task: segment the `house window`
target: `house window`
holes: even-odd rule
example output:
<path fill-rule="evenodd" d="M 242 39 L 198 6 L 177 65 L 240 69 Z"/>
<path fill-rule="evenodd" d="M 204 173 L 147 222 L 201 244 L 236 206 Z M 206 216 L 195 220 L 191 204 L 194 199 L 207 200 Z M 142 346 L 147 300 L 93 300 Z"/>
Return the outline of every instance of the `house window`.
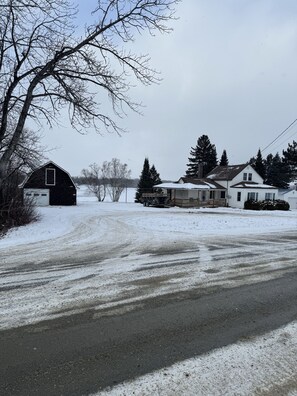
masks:
<path fill-rule="evenodd" d="M 243 173 L 243 180 L 246 181 L 247 181 L 247 173 Z"/>
<path fill-rule="evenodd" d="M 46 185 L 50 185 L 54 186 L 56 183 L 56 170 L 51 168 L 47 168 L 46 170 L 45 179 L 45 183 Z"/>
<path fill-rule="evenodd" d="M 225 191 L 221 191 L 221 199 L 225 199 Z"/>
<path fill-rule="evenodd" d="M 215 191 L 210 191 L 210 199 L 214 199 L 215 197 Z"/>
<path fill-rule="evenodd" d="M 241 192 L 237 192 L 237 201 L 241 201 Z"/>
<path fill-rule="evenodd" d="M 247 200 L 251 200 L 258 201 L 258 193 L 253 192 L 249 192 L 247 196 Z"/>
<path fill-rule="evenodd" d="M 249 173 L 248 176 L 248 181 L 252 181 L 252 173 Z"/>
<path fill-rule="evenodd" d="M 275 200 L 275 193 L 265 193 L 265 200 Z"/>

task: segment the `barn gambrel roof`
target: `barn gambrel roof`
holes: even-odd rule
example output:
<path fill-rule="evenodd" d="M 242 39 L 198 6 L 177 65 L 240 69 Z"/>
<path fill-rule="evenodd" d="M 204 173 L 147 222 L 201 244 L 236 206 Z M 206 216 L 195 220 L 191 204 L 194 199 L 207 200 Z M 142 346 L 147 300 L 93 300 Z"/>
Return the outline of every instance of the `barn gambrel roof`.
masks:
<path fill-rule="evenodd" d="M 49 161 L 36 168 L 28 175 L 26 177 L 23 182 L 18 186 L 21 188 L 23 188 L 27 182 L 34 173 L 40 169 L 50 165 L 52 165 L 58 168 L 68 175 L 70 179 L 74 186 L 75 186 L 75 184 L 70 174 L 64 169 L 60 166 L 56 164 L 56 163 L 52 161 Z"/>

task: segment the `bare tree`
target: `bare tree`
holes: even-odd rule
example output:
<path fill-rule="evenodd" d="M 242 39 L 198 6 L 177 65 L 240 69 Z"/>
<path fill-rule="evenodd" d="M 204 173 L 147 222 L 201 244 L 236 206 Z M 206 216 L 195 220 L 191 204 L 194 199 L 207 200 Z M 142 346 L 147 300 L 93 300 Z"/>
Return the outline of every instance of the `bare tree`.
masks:
<path fill-rule="evenodd" d="M 101 166 L 95 163 L 91 164 L 88 169 L 83 169 L 82 174 L 86 181 L 87 186 L 89 191 L 94 194 L 97 198 L 99 202 L 104 201 L 107 192 L 113 202 L 118 202 L 121 195 L 127 185 L 127 180 L 130 179 L 131 172 L 128 168 L 127 164 L 122 164 L 119 159 L 113 158 L 110 162 L 104 161 Z"/>
<path fill-rule="evenodd" d="M 83 169 L 82 174 L 85 179 L 88 190 L 96 196 L 99 202 L 103 202 L 106 196 L 108 180 L 107 177 L 107 162 L 103 162 L 102 167 L 95 163 L 89 165 L 89 169 Z"/>
<path fill-rule="evenodd" d="M 131 172 L 128 168 L 128 164 L 122 164 L 119 159 L 114 158 L 109 162 L 107 164 L 108 186 L 107 185 L 108 192 L 113 202 L 118 202 L 120 197 L 126 186 L 126 181 L 130 178 Z"/>
<path fill-rule="evenodd" d="M 38 167 L 45 158 L 45 154 L 48 150 L 40 144 L 40 137 L 35 131 L 24 128 L 23 132 L 20 138 L 10 159 L 7 170 L 7 178 L 18 172 L 27 173 Z M 5 141 L 2 142 L 2 147 L 0 147 L 0 151 L 5 149 Z"/>
<path fill-rule="evenodd" d="M 67 108 L 71 124 L 78 132 L 93 126 L 99 133 L 102 127 L 120 134 L 122 130 L 113 117 L 103 112 L 96 96 L 99 92 L 104 93 L 110 100 L 114 114 L 122 117 L 128 109 L 139 111 L 139 104 L 132 101 L 128 94 L 130 87 L 130 77 L 133 76 L 144 85 L 159 81 L 155 72 L 150 66 L 148 56 L 134 54 L 124 49 L 128 42 L 134 41 L 135 34 L 147 31 L 154 36 L 156 31 L 163 32 L 171 31 L 167 24 L 174 16 L 174 7 L 179 0 L 97 0 L 93 15 L 95 23 L 87 25 L 84 34 L 80 35 L 76 32 L 75 21 L 77 10 L 69 0 L 0 0 L 0 186 L 6 175 L 9 162 L 23 134 L 24 127 L 28 119 L 41 125 L 45 121 L 51 126 L 55 123 L 63 108 Z"/>

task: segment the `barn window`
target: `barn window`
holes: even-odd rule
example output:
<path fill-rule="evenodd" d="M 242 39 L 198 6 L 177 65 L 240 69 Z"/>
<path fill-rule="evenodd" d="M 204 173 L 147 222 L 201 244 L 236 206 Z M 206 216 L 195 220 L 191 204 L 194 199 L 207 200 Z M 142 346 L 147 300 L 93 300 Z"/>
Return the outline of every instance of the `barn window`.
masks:
<path fill-rule="evenodd" d="M 26 196 L 31 196 L 33 194 L 29 193 L 26 193 Z"/>
<path fill-rule="evenodd" d="M 47 168 L 46 171 L 45 179 L 45 183 L 46 185 L 50 185 L 54 186 L 56 181 L 56 173 L 55 175 L 56 170 L 51 168 Z"/>

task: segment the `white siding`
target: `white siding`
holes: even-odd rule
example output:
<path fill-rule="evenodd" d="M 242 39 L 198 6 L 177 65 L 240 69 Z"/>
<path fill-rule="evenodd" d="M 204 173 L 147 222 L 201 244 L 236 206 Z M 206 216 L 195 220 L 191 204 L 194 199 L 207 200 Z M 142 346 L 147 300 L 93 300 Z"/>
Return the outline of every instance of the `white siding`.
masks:
<path fill-rule="evenodd" d="M 265 193 L 270 192 L 277 192 L 271 189 L 239 188 L 231 188 L 230 186 L 234 185 L 243 181 L 249 182 L 249 181 L 261 184 L 263 184 L 263 179 L 254 169 L 251 165 L 247 165 L 233 180 L 229 181 L 219 181 L 219 183 L 228 189 L 227 196 L 228 194 L 228 203 L 230 207 L 239 208 L 244 208 L 244 203 L 247 199 L 249 193 L 258 193 L 258 200 L 265 200 Z M 238 192 L 242 193 L 241 194 L 241 200 L 237 201 Z M 248 175 L 244 181 L 244 174 Z M 251 174 L 251 180 L 249 180 L 249 174 Z"/>
<path fill-rule="evenodd" d="M 245 168 L 231 181 L 232 185 L 236 184 L 243 181 L 250 181 L 255 182 L 261 184 L 263 183 L 263 178 L 256 172 L 252 166 L 248 165 L 247 166 L 246 168 Z M 252 176 L 252 180 L 244 180 L 244 174 L 245 172 L 248 176 L 249 172 Z"/>
<path fill-rule="evenodd" d="M 275 193 L 275 198 L 277 198 L 277 189 L 265 188 L 230 188 L 229 193 L 229 194 L 232 198 L 229 198 L 229 205 L 230 207 L 239 208 L 244 208 L 244 204 L 246 200 L 247 201 L 248 197 L 248 193 L 253 193 L 258 194 L 258 200 L 265 200 L 265 197 L 266 193 Z M 241 200 L 237 201 L 237 192 L 241 192 Z"/>

